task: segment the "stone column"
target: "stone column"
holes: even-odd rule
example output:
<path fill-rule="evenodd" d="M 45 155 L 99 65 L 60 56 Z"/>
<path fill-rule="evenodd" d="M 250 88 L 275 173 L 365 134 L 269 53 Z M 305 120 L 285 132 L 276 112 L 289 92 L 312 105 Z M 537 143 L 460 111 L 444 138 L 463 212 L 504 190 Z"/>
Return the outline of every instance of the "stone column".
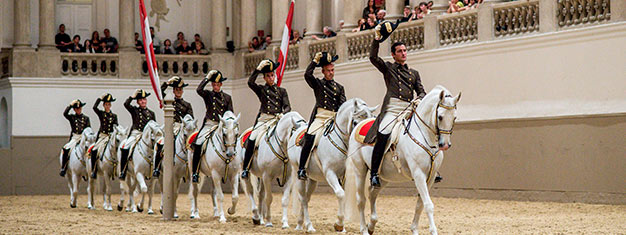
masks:
<path fill-rule="evenodd" d="M 448 7 L 448 1 L 450 0 L 433 0 L 433 5 L 431 9 L 431 14 L 437 13 L 441 13 L 446 12 L 446 11 Z M 414 5 L 413 8 L 415 7 Z M 426 2 L 428 2 L 427 0 Z"/>
<path fill-rule="evenodd" d="M 437 16 L 432 14 L 424 17 L 424 49 L 434 49 L 439 47 L 439 32 Z"/>
<path fill-rule="evenodd" d="M 394 21 L 403 17 L 404 0 L 387 0 L 385 4 L 386 4 L 386 9 L 387 13 L 385 17 L 386 20 Z"/>
<path fill-rule="evenodd" d="M 357 27 L 358 27 L 358 21 L 361 17 L 362 11 L 362 7 L 361 1 L 348 0 L 344 0 L 344 26 L 342 31 L 349 32 L 353 29 Z"/>
<path fill-rule="evenodd" d="M 272 0 L 272 39 L 272 44 L 280 44 L 282 38 L 282 34 L 285 26 L 286 18 L 288 14 L 290 0 Z"/>
<path fill-rule="evenodd" d="M 490 41 L 494 39 L 494 30 L 493 7 L 493 3 L 486 3 L 481 5 L 478 9 L 477 27 L 478 33 L 478 41 L 482 42 L 486 41 Z"/>
<path fill-rule="evenodd" d="M 30 1 L 18 0 L 14 0 L 14 45 L 13 43 L 14 48 L 27 48 L 31 46 L 30 21 Z"/>
<path fill-rule="evenodd" d="M 55 43 L 54 39 L 55 35 L 55 1 L 45 0 L 39 0 L 39 49 L 49 49 L 55 47 Z"/>
<path fill-rule="evenodd" d="M 318 36 L 322 35 L 322 9 L 323 11 L 322 5 L 322 1 L 318 0 L 307 0 L 306 4 L 307 8 L 306 13 L 307 11 L 306 18 L 306 27 L 307 31 L 305 37 L 309 38 L 314 35 Z"/>
<path fill-rule="evenodd" d="M 128 78 L 137 79 L 141 77 L 141 62 L 142 64 L 141 54 L 135 49 L 134 44 L 135 7 L 135 0 L 119 0 L 119 48 L 118 52 L 119 58 L 119 78 Z"/>
<path fill-rule="evenodd" d="M 248 44 L 247 44 L 256 34 L 256 0 L 241 0 L 241 36 L 239 42 L 241 48 L 247 48 Z"/>
<path fill-rule="evenodd" d="M 611 21 L 614 22 L 622 21 L 626 20 L 626 1 L 614 0 L 610 1 L 611 17 Z"/>
<path fill-rule="evenodd" d="M 557 31 L 556 30 L 558 26 L 558 21 L 556 16 L 557 6 L 558 6 L 556 1 L 548 0 L 539 0 L 539 29 L 541 33 Z"/>
<path fill-rule="evenodd" d="M 162 192 L 164 196 L 163 199 L 163 220 L 172 220 L 174 217 L 174 212 L 176 207 L 176 203 L 174 197 L 174 161 L 173 157 L 174 153 L 174 145 L 173 122 L 174 114 L 173 97 L 172 93 L 164 99 L 164 122 L 165 128 L 164 132 L 165 136 L 162 164 L 163 168 L 163 185 Z"/>
<path fill-rule="evenodd" d="M 226 0 L 212 0 L 211 19 L 211 25 L 212 31 L 211 49 L 213 53 L 226 52 Z"/>

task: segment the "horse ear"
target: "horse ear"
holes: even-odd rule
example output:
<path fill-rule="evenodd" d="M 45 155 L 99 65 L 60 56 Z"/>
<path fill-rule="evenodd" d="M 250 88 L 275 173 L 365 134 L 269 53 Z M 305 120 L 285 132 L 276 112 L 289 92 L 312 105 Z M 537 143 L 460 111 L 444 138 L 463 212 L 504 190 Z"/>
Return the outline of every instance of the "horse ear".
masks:
<path fill-rule="evenodd" d="M 164 130 L 165 124 L 163 124 L 159 126 L 159 129 Z"/>
<path fill-rule="evenodd" d="M 377 108 L 378 110 L 379 105 L 376 105 L 376 106 L 369 108 L 369 111 L 373 113 Z"/>
<path fill-rule="evenodd" d="M 443 100 L 444 96 L 445 91 L 444 93 L 443 89 L 440 93 L 439 98 L 439 100 Z"/>
<path fill-rule="evenodd" d="M 235 122 L 238 122 L 240 118 L 241 114 L 242 113 L 238 113 L 237 117 L 235 118 Z"/>
<path fill-rule="evenodd" d="M 455 97 L 455 104 L 458 103 L 459 99 L 460 100 L 462 92 L 458 92 L 460 93 Z"/>

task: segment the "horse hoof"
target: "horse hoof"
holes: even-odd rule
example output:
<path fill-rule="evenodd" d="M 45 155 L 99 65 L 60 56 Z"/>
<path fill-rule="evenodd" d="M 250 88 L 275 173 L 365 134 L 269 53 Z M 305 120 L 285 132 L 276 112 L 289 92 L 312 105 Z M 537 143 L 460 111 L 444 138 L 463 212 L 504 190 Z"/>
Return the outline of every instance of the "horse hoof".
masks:
<path fill-rule="evenodd" d="M 273 227 L 273 224 L 271 223 L 267 223 L 266 222 L 265 227 Z"/>
<path fill-rule="evenodd" d="M 334 228 L 336 232 L 343 232 L 344 230 L 344 226 L 339 226 L 341 225 L 334 224 Z"/>
<path fill-rule="evenodd" d="M 254 225 L 260 225 L 260 219 L 255 219 L 253 218 L 252 220 Z"/>
<path fill-rule="evenodd" d="M 117 205 L 117 209 L 118 211 L 122 211 L 123 207 L 119 205 Z"/>
<path fill-rule="evenodd" d="M 229 215 L 233 215 L 235 212 L 235 210 L 231 207 L 230 209 L 229 207 L 227 211 Z"/>
<path fill-rule="evenodd" d="M 143 208 L 137 208 L 137 212 L 141 213 L 145 210 Z"/>
<path fill-rule="evenodd" d="M 375 234 L 374 233 L 374 230 L 369 230 L 368 228 L 368 233 L 371 235 Z"/>
<path fill-rule="evenodd" d="M 289 227 L 289 225 L 287 224 L 283 224 L 282 227 L 282 229 L 288 229 Z"/>
<path fill-rule="evenodd" d="M 163 210 L 161 208 L 160 210 L 160 214 L 163 214 Z"/>
<path fill-rule="evenodd" d="M 146 213 L 150 215 L 151 215 L 155 213 L 151 210 L 150 210 Z"/>
<path fill-rule="evenodd" d="M 76 208 L 76 205 L 72 205 L 70 202 L 70 207 L 72 208 Z"/>

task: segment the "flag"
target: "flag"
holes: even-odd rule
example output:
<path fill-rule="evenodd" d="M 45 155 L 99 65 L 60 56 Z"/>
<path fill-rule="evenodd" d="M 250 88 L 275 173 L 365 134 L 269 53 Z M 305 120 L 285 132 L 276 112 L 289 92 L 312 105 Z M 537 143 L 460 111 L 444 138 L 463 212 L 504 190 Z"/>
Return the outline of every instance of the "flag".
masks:
<path fill-rule="evenodd" d="M 278 57 L 279 66 L 277 69 L 277 85 L 280 86 L 281 84 L 286 64 L 288 53 L 290 34 L 292 23 L 294 8 L 294 0 L 292 0 L 289 7 L 289 12 L 287 17 L 286 22 L 282 36 L 282 39 L 280 48 L 279 59 Z"/>
<path fill-rule="evenodd" d="M 140 7 L 141 26 L 142 34 L 147 65 L 151 83 L 153 89 L 159 102 L 160 108 L 163 108 L 163 100 L 159 84 L 160 83 L 159 78 L 156 59 L 155 56 L 153 44 L 150 32 L 149 20 L 148 19 L 144 2 L 144 0 L 140 0 L 139 9 Z"/>

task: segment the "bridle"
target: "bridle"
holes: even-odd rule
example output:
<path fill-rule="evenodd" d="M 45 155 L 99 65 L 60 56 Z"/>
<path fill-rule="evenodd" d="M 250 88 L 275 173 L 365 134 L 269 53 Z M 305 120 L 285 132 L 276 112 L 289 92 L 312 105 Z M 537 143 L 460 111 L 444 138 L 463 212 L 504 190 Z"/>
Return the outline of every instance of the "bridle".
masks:
<path fill-rule="evenodd" d="M 417 116 L 420 121 L 434 134 L 436 135 L 438 141 L 442 134 L 447 134 L 452 135 L 454 126 L 454 121 L 451 128 L 449 129 L 441 129 L 439 126 L 439 118 L 438 111 L 439 107 L 443 108 L 447 110 L 455 110 L 457 105 L 451 106 L 443 104 L 443 99 L 441 99 L 438 103 L 436 108 L 435 111 L 435 128 L 430 127 L 417 113 L 415 110 L 416 107 L 413 108 L 413 112 L 415 116 Z M 433 146 L 429 144 L 429 146 L 431 146 L 432 147 Z M 426 140 L 425 136 L 424 139 Z M 408 130 L 408 125 L 407 128 Z M 421 133 L 421 128 L 420 131 Z"/>

